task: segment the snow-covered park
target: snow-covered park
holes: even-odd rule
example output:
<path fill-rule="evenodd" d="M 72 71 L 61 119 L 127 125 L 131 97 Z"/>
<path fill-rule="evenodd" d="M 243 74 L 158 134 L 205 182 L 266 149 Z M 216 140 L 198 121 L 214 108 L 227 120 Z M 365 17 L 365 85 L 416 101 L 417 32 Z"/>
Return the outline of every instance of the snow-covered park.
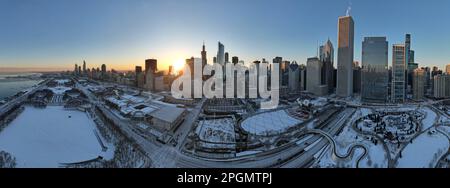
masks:
<path fill-rule="evenodd" d="M 23 112 L 6 128 L 0 134 L 0 149 L 12 154 L 17 159 L 17 167 L 48 167 L 52 168 L 61 166 L 60 163 L 68 163 L 79 162 L 93 159 L 99 156 L 107 158 L 111 158 L 114 152 L 108 149 L 107 153 L 102 152 L 102 148 L 94 132 L 96 129 L 94 122 L 88 117 L 86 113 L 78 111 L 66 110 L 61 106 L 50 106 L 44 109 L 40 109 L 27 106 Z"/>
<path fill-rule="evenodd" d="M 366 145 L 368 150 L 367 156 L 360 160 L 359 167 L 366 168 L 388 168 L 388 161 L 387 154 L 383 147 L 382 143 L 374 144 L 371 140 L 372 136 L 362 136 L 357 133 L 352 129 L 350 125 L 351 120 L 343 130 L 342 133 L 335 137 L 335 140 L 337 144 L 337 149 L 339 153 L 346 153 L 346 152 L 352 144 L 358 143 Z M 355 151 L 354 155 L 350 159 L 346 160 L 340 160 L 333 156 L 330 148 L 320 159 L 319 166 L 322 167 L 340 167 L 355 168 L 357 163 L 356 159 L 360 156 L 362 151 Z M 358 113 L 356 113 L 352 118 L 358 117 Z"/>
<path fill-rule="evenodd" d="M 425 130 L 433 126 L 436 122 L 437 114 L 428 107 L 424 107 L 419 110 L 423 113 L 426 114 L 424 119 L 422 121 L 422 130 Z"/>
<path fill-rule="evenodd" d="M 246 119 L 241 123 L 241 127 L 246 131 L 252 134 L 259 135 L 268 135 L 277 134 L 285 132 L 288 128 L 292 127 L 302 122 L 301 120 L 292 117 L 284 110 L 277 110 L 279 111 L 268 112 L 255 115 Z"/>
<path fill-rule="evenodd" d="M 430 130 L 425 132 L 420 135 L 410 144 L 406 146 L 402 153 L 402 157 L 398 159 L 397 167 L 402 168 L 434 168 L 439 159 L 448 151 L 449 147 L 449 141 L 447 137 L 443 134 L 433 129 Z"/>

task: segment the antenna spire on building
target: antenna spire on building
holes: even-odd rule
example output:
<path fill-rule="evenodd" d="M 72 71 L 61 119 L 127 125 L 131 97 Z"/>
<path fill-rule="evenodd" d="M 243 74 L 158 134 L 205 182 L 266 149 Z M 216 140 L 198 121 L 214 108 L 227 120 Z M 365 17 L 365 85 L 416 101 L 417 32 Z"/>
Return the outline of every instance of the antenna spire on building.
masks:
<path fill-rule="evenodd" d="M 351 11 L 352 7 L 351 8 L 352 4 L 353 3 L 349 2 L 349 6 L 347 8 L 346 12 L 346 16 L 350 16 L 351 15 Z"/>

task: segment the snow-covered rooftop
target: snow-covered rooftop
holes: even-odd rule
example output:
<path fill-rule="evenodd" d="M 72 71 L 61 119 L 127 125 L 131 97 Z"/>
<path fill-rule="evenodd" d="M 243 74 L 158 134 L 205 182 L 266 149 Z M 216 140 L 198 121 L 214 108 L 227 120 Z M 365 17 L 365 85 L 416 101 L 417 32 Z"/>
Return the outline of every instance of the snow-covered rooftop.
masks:
<path fill-rule="evenodd" d="M 241 123 L 241 127 L 246 131 L 252 134 L 261 135 L 276 134 L 284 132 L 287 129 L 298 124 L 302 122 L 302 121 L 292 117 L 288 115 L 285 110 L 280 110 L 276 111 L 263 113 L 250 117 L 246 119 Z"/>

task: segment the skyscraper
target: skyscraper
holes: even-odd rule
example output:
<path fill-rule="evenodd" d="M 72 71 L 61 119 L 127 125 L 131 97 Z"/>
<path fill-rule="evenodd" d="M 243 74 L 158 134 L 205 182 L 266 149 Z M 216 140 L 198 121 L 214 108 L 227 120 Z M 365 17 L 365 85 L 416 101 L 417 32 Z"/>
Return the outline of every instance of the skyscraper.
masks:
<path fill-rule="evenodd" d="M 142 67 L 140 66 L 135 66 L 135 73 L 138 74 L 136 73 L 141 73 L 142 71 Z"/>
<path fill-rule="evenodd" d="M 273 62 L 272 66 L 274 66 L 274 63 L 277 63 L 279 67 L 279 85 L 281 88 L 283 81 L 283 79 L 281 66 L 283 59 L 282 61 L 282 57 L 275 57 L 272 62 Z M 264 63 L 264 58 L 263 61 Z"/>
<path fill-rule="evenodd" d="M 146 59 L 145 62 L 145 77 L 144 75 L 145 80 L 145 84 L 144 88 L 151 91 L 154 91 L 155 87 L 155 74 L 157 70 L 157 60 L 155 59 Z"/>
<path fill-rule="evenodd" d="M 78 66 L 79 65 L 75 64 L 74 73 L 76 75 L 78 75 Z"/>
<path fill-rule="evenodd" d="M 86 74 L 86 63 L 87 62 L 83 61 L 83 74 Z"/>
<path fill-rule="evenodd" d="M 300 74 L 300 91 L 302 91 L 306 90 L 306 81 L 307 73 L 306 66 L 304 64 L 300 64 L 298 70 L 299 68 Z"/>
<path fill-rule="evenodd" d="M 341 97 L 347 97 L 352 95 L 353 91 L 353 71 L 352 67 L 354 51 L 354 22 L 351 16 L 345 16 L 339 17 L 338 26 L 338 48 L 337 71 L 337 90 L 336 94 Z"/>
<path fill-rule="evenodd" d="M 448 74 L 450 74 L 450 64 L 447 64 L 446 67 L 446 71 L 444 71 Z"/>
<path fill-rule="evenodd" d="M 329 93 L 333 92 L 334 88 L 334 75 L 333 77 L 334 69 L 334 65 L 333 67 L 334 61 L 334 49 L 332 44 L 330 40 L 328 39 L 326 43 L 324 45 L 320 46 L 319 53 L 319 58 L 323 65 L 322 68 L 322 84 L 324 84 L 328 86 L 328 93 Z"/>
<path fill-rule="evenodd" d="M 202 66 L 204 67 L 207 63 L 207 53 L 205 49 L 205 45 L 203 41 L 202 51 L 201 52 Z"/>
<path fill-rule="evenodd" d="M 106 71 L 107 69 L 105 64 L 102 64 L 101 67 L 101 78 L 104 79 L 106 78 Z"/>
<path fill-rule="evenodd" d="M 307 58 L 307 65 L 306 69 L 307 71 L 306 86 L 306 90 L 318 96 L 321 96 L 326 94 L 328 90 L 326 86 L 326 85 L 321 84 L 321 82 L 322 62 L 317 57 Z"/>
<path fill-rule="evenodd" d="M 288 72 L 289 82 L 288 80 L 289 88 L 290 92 L 295 92 L 293 93 L 300 91 L 300 71 L 299 66 L 295 61 L 291 63 L 288 68 L 289 74 Z"/>
<path fill-rule="evenodd" d="M 393 45 L 392 64 L 392 93 L 391 91 L 392 97 L 392 101 L 397 103 L 401 103 L 405 101 L 405 85 L 406 79 L 405 75 L 407 66 L 406 63 L 406 55 L 405 44 L 395 44 L 397 45 Z"/>
<path fill-rule="evenodd" d="M 229 63 L 229 53 L 227 52 L 223 55 L 225 55 L 225 60 L 224 61 L 225 63 Z"/>
<path fill-rule="evenodd" d="M 237 64 L 239 62 L 239 58 L 237 56 L 233 56 L 232 58 L 232 62 L 233 64 Z"/>
<path fill-rule="evenodd" d="M 136 87 L 141 88 L 143 88 L 145 80 L 144 79 L 144 75 L 142 69 L 142 67 L 140 66 L 136 66 L 135 69 L 136 78 L 135 76 L 136 83 Z"/>
<path fill-rule="evenodd" d="M 359 66 L 354 66 L 353 69 L 353 93 L 361 93 L 361 67 Z M 360 63 L 356 61 L 355 63 L 359 64 Z"/>
<path fill-rule="evenodd" d="M 407 64 L 406 71 L 407 71 L 406 78 L 406 88 L 405 92 L 407 92 L 409 91 L 409 87 L 413 88 L 413 75 L 414 70 L 418 68 L 418 64 L 416 63 L 415 62 L 414 58 L 415 54 L 414 50 L 411 50 L 411 34 L 406 34 L 405 37 L 405 52 L 406 66 Z"/>
<path fill-rule="evenodd" d="M 193 57 L 186 59 L 185 62 L 188 67 L 189 67 L 191 75 L 191 78 L 193 78 L 194 74 L 194 57 Z"/>
<path fill-rule="evenodd" d="M 406 63 L 409 64 L 410 62 L 410 58 L 409 53 L 410 55 L 411 41 L 411 34 L 405 34 L 405 55 Z"/>
<path fill-rule="evenodd" d="M 386 37 L 365 37 L 362 43 L 362 60 L 361 83 L 361 100 L 364 102 L 376 102 L 383 103 L 387 101 L 388 97 L 388 42 L 386 41 Z"/>
<path fill-rule="evenodd" d="M 259 76 L 260 65 L 261 67 L 261 61 L 256 60 L 256 61 L 251 62 L 253 63 L 251 67 L 249 68 L 252 69 L 257 72 L 256 73 L 257 78 L 259 78 L 260 74 Z M 259 91 L 259 84 L 260 86 L 259 81 L 261 80 L 257 79 L 256 80 L 256 85 L 255 85 L 250 86 L 249 84 L 249 88 L 247 94 L 247 96 L 250 92 L 253 93 L 258 93 Z M 265 64 L 264 66 L 266 66 Z"/>
<path fill-rule="evenodd" d="M 145 62 L 145 70 L 146 74 L 150 69 L 151 71 L 151 72 L 155 73 L 157 70 L 157 60 L 155 59 L 146 59 Z"/>
<path fill-rule="evenodd" d="M 422 100 L 424 96 L 425 74 L 426 74 L 424 69 L 423 69 L 418 68 L 413 71 L 413 92 L 413 99 L 417 101 L 420 100 Z"/>
<path fill-rule="evenodd" d="M 431 82 L 432 81 L 431 78 L 431 69 L 428 67 L 422 67 L 422 68 L 425 72 L 425 77 L 424 75 L 425 82 L 424 80 L 425 84 L 424 82 L 425 88 L 425 93 L 428 94 L 428 91 L 431 90 L 432 85 Z"/>
<path fill-rule="evenodd" d="M 433 94 L 435 98 L 449 98 L 450 96 L 450 75 L 444 74 L 439 74 L 433 77 L 434 86 L 433 90 Z"/>
<path fill-rule="evenodd" d="M 218 49 L 216 62 L 223 66 L 225 62 L 224 47 L 224 46 L 219 40 L 218 45 Z"/>

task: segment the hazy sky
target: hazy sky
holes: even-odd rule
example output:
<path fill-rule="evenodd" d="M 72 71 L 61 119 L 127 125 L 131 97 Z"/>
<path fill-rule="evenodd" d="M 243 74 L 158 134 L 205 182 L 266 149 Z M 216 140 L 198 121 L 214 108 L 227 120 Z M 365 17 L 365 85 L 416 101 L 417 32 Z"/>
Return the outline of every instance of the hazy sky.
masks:
<path fill-rule="evenodd" d="M 361 42 L 364 36 L 387 36 L 389 43 L 389 61 L 391 61 L 391 45 L 397 43 L 403 43 L 405 33 L 412 33 L 412 49 L 416 50 L 415 57 L 420 66 L 431 66 L 436 65 L 442 68 L 450 62 L 450 1 L 445 0 L 268 0 L 0 0 L 0 67 L 35 67 L 72 70 L 75 63 L 80 64 L 84 58 L 90 68 L 104 63 L 116 69 L 133 69 L 135 65 L 143 65 L 146 58 L 158 58 L 158 69 L 164 69 L 174 61 L 194 56 L 199 58 L 202 42 L 205 41 L 209 60 L 217 54 L 217 41 L 224 43 L 226 51 L 232 56 L 237 56 L 247 62 L 262 58 L 271 59 L 276 56 L 281 56 L 285 59 L 305 63 L 307 57 L 316 56 L 317 43 L 324 43 L 328 37 L 337 47 L 337 18 L 345 14 L 347 8 L 351 3 L 351 13 L 355 22 L 355 60 L 360 60 L 361 52 Z"/>

